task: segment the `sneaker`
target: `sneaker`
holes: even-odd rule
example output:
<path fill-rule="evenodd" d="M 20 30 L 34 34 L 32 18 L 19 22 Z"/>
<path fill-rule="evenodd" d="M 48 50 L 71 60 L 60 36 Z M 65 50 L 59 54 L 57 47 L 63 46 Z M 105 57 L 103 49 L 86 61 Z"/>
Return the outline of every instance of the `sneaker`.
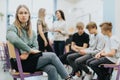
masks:
<path fill-rule="evenodd" d="M 75 72 L 73 71 L 68 75 L 73 76 L 75 76 Z"/>
<path fill-rule="evenodd" d="M 66 80 L 76 80 L 74 79 L 70 76 L 69 78 L 65 79 Z"/>
<path fill-rule="evenodd" d="M 43 76 L 46 77 L 49 75 L 45 72 L 43 72 Z"/>
<path fill-rule="evenodd" d="M 82 76 L 78 77 L 76 74 L 74 77 L 73 75 L 73 79 L 76 80 L 82 80 Z"/>
<path fill-rule="evenodd" d="M 90 74 L 86 74 L 84 78 L 84 80 L 92 80 L 93 76 L 91 72 Z"/>

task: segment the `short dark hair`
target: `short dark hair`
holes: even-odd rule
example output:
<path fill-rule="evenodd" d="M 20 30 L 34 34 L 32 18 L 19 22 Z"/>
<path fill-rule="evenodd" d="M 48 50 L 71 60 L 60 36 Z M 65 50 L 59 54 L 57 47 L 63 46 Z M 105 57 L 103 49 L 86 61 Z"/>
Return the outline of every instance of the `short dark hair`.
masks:
<path fill-rule="evenodd" d="M 100 27 L 103 27 L 103 30 L 108 31 L 106 30 L 112 31 L 112 23 L 110 22 L 102 22 L 104 23 L 100 24 Z"/>
<path fill-rule="evenodd" d="M 86 27 L 86 29 L 90 29 L 95 28 L 97 29 L 97 26 L 95 22 L 89 22 Z"/>

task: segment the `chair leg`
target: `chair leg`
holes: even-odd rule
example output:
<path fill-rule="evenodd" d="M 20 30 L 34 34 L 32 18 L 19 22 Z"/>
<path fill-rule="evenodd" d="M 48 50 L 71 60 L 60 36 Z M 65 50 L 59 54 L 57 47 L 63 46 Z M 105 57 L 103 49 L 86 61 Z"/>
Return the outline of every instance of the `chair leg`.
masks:
<path fill-rule="evenodd" d="M 120 76 L 120 65 L 118 68 L 117 77 L 116 75 L 116 80 L 119 80 Z"/>
<path fill-rule="evenodd" d="M 14 80 L 17 80 L 17 78 L 14 78 Z"/>
<path fill-rule="evenodd" d="M 21 77 L 20 80 L 24 80 L 24 77 Z"/>

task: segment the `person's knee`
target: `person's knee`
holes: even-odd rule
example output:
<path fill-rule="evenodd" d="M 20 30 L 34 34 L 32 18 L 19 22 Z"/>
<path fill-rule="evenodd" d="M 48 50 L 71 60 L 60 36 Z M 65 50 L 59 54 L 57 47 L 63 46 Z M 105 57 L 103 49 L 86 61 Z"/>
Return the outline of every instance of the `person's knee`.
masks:
<path fill-rule="evenodd" d="M 48 69 L 47 73 L 50 73 L 51 74 L 56 72 L 57 71 L 55 67 L 55 66 L 52 65 L 48 67 Z"/>
<path fill-rule="evenodd" d="M 88 59 L 86 62 L 87 67 L 88 65 L 89 67 L 90 62 Z"/>
<path fill-rule="evenodd" d="M 57 57 L 55 53 L 51 52 L 49 56 L 51 56 L 53 58 Z"/>
<path fill-rule="evenodd" d="M 71 55 L 67 55 L 67 61 L 68 61 L 72 60 L 72 56 Z"/>
<path fill-rule="evenodd" d="M 94 67 L 96 65 L 92 62 L 88 62 L 87 65 L 90 67 Z"/>
<path fill-rule="evenodd" d="M 76 58 L 75 63 L 76 65 L 80 65 L 81 63 L 81 61 L 77 59 Z"/>

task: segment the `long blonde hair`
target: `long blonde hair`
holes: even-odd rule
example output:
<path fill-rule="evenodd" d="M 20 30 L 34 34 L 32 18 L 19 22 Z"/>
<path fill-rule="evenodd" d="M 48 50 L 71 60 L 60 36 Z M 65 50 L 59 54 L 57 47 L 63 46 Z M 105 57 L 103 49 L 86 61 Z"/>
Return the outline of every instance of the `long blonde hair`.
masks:
<path fill-rule="evenodd" d="M 18 35 L 21 36 L 22 34 L 21 30 L 22 28 L 21 23 L 18 17 L 18 13 L 19 9 L 23 7 L 24 8 L 28 11 L 29 15 L 29 18 L 26 24 L 25 28 L 27 32 L 27 34 L 29 37 L 29 39 L 32 35 L 32 32 L 31 21 L 30 17 L 31 18 L 30 16 L 30 12 L 27 6 L 25 5 L 19 5 L 16 11 L 15 19 L 14 24 L 17 28 L 18 30 Z"/>
<path fill-rule="evenodd" d="M 42 23 L 43 27 L 47 27 L 47 25 L 45 21 L 45 11 L 47 11 L 43 8 L 40 8 L 38 12 L 38 19 L 39 17 L 40 21 L 42 21 Z"/>

